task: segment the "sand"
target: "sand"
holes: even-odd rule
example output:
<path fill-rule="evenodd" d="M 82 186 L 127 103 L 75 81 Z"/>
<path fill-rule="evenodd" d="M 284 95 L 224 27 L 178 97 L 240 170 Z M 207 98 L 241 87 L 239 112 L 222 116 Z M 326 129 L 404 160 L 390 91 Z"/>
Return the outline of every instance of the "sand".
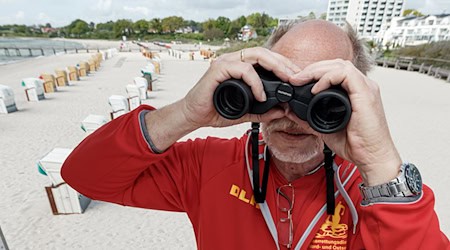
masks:
<path fill-rule="evenodd" d="M 136 76 L 140 76 L 140 69 L 147 64 L 146 59 L 137 52 L 122 52 L 111 59 L 103 62 L 100 70 L 71 86 L 63 87 L 58 92 L 46 94 L 47 99 L 40 102 L 27 102 L 21 82 L 21 78 L 36 77 L 43 72 L 50 72 L 88 59 L 90 55 L 85 53 L 44 57 L 13 64 L 0 66 L 0 84 L 12 86 L 19 111 L 8 114 L 0 114 L 0 224 L 10 249 L 196 249 L 192 228 L 185 214 L 156 211 L 125 207 L 103 202 L 93 201 L 83 215 L 52 215 L 44 187 L 50 184 L 49 178 L 38 173 L 35 163 L 54 147 L 74 148 L 87 134 L 80 129 L 80 123 L 89 113 L 109 117 L 110 107 L 107 100 L 110 95 L 117 94 L 126 96 L 125 85 L 131 83 Z M 450 235 L 450 201 L 446 192 L 449 186 L 450 176 L 447 172 L 448 150 L 450 139 L 450 86 L 447 82 L 414 72 L 400 71 L 378 67 L 369 75 L 380 84 L 385 108 L 393 137 L 403 158 L 419 165 L 426 183 L 434 189 L 436 197 L 436 208 L 444 233 Z M 161 51 L 164 66 L 161 75 L 155 85 L 155 89 L 144 103 L 160 107 L 182 98 L 208 68 L 209 62 L 196 55 L 196 61 L 189 61 L 186 52 L 181 59 L 170 56 L 166 51 Z M 248 123 L 225 129 L 201 129 L 184 138 L 212 135 L 225 137 L 240 136 L 248 127 Z"/>

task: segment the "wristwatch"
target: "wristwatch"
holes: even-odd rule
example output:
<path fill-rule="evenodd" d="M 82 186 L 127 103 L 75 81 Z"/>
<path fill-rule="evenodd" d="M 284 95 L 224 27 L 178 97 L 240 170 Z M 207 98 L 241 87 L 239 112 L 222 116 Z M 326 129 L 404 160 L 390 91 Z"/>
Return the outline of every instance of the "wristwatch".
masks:
<path fill-rule="evenodd" d="M 401 165 L 400 174 L 394 179 L 387 183 L 375 186 L 371 186 L 367 187 L 362 183 L 360 185 L 360 190 L 363 198 L 363 202 L 366 203 L 389 201 L 396 201 L 396 199 L 389 199 L 395 197 L 417 197 L 421 194 L 422 190 L 422 179 L 419 171 L 417 167 L 410 163 L 405 163 Z"/>

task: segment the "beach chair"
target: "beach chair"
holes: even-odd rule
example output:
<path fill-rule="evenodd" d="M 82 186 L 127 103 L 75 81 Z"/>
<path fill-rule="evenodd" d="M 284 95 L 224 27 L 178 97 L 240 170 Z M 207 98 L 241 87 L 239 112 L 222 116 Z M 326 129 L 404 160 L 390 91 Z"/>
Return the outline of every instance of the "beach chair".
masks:
<path fill-rule="evenodd" d="M 45 99 L 43 84 L 44 84 L 43 80 L 42 80 L 38 78 L 26 78 L 22 80 L 22 86 L 25 87 L 25 92 L 27 100 L 28 101 L 39 101 Z"/>
<path fill-rule="evenodd" d="M 87 75 L 89 72 L 89 66 L 87 62 L 86 62 L 83 61 L 78 63 L 78 75 L 81 77 L 87 76 Z"/>
<path fill-rule="evenodd" d="M 9 250 L 8 246 L 6 242 L 6 240 L 3 233 L 1 229 L 1 226 L 0 229 L 0 250 Z"/>
<path fill-rule="evenodd" d="M 110 114 L 112 120 L 123 114 L 127 113 L 129 111 L 129 107 L 127 99 L 123 96 L 119 95 L 113 95 L 109 97 L 109 103 L 112 109 L 112 111 Z"/>
<path fill-rule="evenodd" d="M 56 71 L 55 69 L 56 76 L 56 80 L 57 86 L 67 86 L 68 84 L 68 76 L 66 71 L 65 70 L 61 70 L 57 69 Z"/>
<path fill-rule="evenodd" d="M 141 103 L 140 92 L 140 87 L 135 84 L 129 84 L 127 85 L 126 86 L 126 91 L 128 95 L 128 97 L 127 99 L 130 110 L 133 110 L 138 107 Z M 145 78 L 144 81 L 146 81 Z M 146 92 L 146 89 L 145 90 Z"/>
<path fill-rule="evenodd" d="M 146 79 L 142 77 L 135 77 L 134 79 L 134 83 L 139 89 L 139 94 L 140 100 L 144 100 L 148 98 L 147 91 L 149 89 L 148 87 L 148 83 L 147 79 Z"/>
<path fill-rule="evenodd" d="M 95 59 L 93 58 L 92 58 L 88 60 L 89 70 L 91 72 L 97 71 L 97 63 Z"/>
<path fill-rule="evenodd" d="M 151 68 L 147 67 L 141 69 L 142 76 L 147 82 L 147 87 L 148 91 L 153 91 L 153 87 L 152 84 L 154 80 L 155 82 L 154 78 L 153 80 L 154 72 Z"/>
<path fill-rule="evenodd" d="M 81 123 L 81 129 L 84 131 L 88 134 L 89 134 L 93 132 L 100 127 L 108 122 L 106 118 L 103 116 L 99 115 L 95 115 L 89 114 Z"/>
<path fill-rule="evenodd" d="M 82 214 L 92 200 L 80 194 L 66 183 L 61 176 L 61 167 L 66 159 L 72 151 L 72 149 L 62 148 L 54 148 L 37 162 L 39 172 L 49 177 L 52 184 L 49 186 L 45 187 L 51 208 L 54 215 L 67 214 Z"/>
<path fill-rule="evenodd" d="M 79 78 L 78 69 L 74 66 L 68 66 L 67 69 L 69 73 L 68 76 L 69 76 L 69 80 L 72 81 L 77 81 L 81 80 Z"/>
<path fill-rule="evenodd" d="M 45 93 L 56 92 L 57 90 L 56 80 L 54 76 L 55 75 L 49 74 L 43 73 L 45 74 L 41 74 L 39 78 L 43 80 L 44 82 L 44 91 Z"/>
<path fill-rule="evenodd" d="M 3 85 L 0 85 L 0 113 L 4 113 L 5 114 L 17 111 L 17 109 L 14 97 L 14 93 L 11 87 Z"/>

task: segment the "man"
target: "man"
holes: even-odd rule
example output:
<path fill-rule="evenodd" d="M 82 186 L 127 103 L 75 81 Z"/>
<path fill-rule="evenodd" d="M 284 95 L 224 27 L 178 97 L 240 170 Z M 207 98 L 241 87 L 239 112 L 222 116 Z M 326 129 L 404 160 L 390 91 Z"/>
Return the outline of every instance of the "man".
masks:
<path fill-rule="evenodd" d="M 433 209 L 434 198 L 431 189 L 418 183 L 417 190 L 406 189 L 401 192 L 385 192 L 385 184 L 397 178 L 405 181 L 405 169 L 412 169 L 411 165 L 402 163 L 389 132 L 377 84 L 364 75 L 369 66 L 364 51 L 351 30 L 347 32 L 326 21 L 312 20 L 276 31 L 269 42 L 270 50 L 262 48 L 251 48 L 219 57 L 199 81 L 183 99 L 158 110 L 145 105 L 107 124 L 81 143 L 66 161 L 62 170 L 63 179 L 80 192 L 92 198 L 130 206 L 186 212 L 193 223 L 198 249 L 444 249 L 449 247 L 448 239 L 440 231 L 437 217 Z M 312 92 L 316 94 L 334 85 L 340 85 L 347 91 L 352 107 L 351 119 L 344 130 L 331 134 L 320 134 L 293 113 L 287 105 L 280 105 L 261 115 L 248 114 L 237 120 L 228 120 L 221 117 L 213 107 L 213 92 L 220 83 L 230 78 L 242 79 L 250 86 L 256 100 L 263 102 L 266 98 L 261 81 L 254 69 L 255 63 L 274 73 L 283 81 L 298 86 L 317 80 Z M 259 148 L 259 165 L 269 165 L 265 202 L 255 203 L 251 175 L 254 165 L 249 150 L 249 134 L 237 139 L 207 138 L 184 142 L 176 141 L 202 126 L 224 127 L 249 121 L 262 123 L 262 136 Z M 335 152 L 334 165 L 337 192 L 334 213 L 329 215 L 325 211 L 327 198 L 323 152 L 325 143 Z M 400 181 L 393 186 L 407 186 Z M 360 193 L 360 182 L 364 197 Z"/>

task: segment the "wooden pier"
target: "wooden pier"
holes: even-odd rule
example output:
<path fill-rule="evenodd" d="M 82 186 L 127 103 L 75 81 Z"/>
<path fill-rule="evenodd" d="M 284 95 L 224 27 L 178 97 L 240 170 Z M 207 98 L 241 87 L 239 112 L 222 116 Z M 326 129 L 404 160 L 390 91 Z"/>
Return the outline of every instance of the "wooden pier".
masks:
<path fill-rule="evenodd" d="M 37 47 L 0 47 L 0 51 L 3 51 L 5 56 L 28 57 L 39 56 L 43 56 L 52 54 L 56 54 L 60 52 L 69 53 L 77 53 L 84 52 L 89 53 L 94 52 L 98 52 L 108 48 L 101 48 L 97 47 L 97 48 L 74 47 Z"/>

